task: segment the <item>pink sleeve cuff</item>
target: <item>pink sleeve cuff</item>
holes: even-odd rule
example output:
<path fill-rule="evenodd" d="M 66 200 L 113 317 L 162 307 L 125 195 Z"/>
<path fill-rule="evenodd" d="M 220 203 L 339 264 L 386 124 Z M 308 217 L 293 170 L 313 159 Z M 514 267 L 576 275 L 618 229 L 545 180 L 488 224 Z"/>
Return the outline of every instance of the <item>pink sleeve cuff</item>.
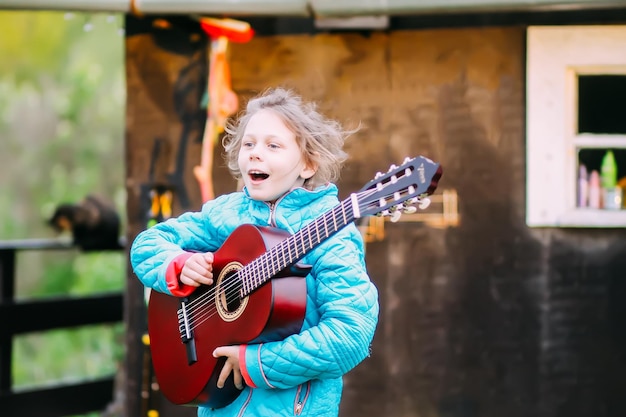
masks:
<path fill-rule="evenodd" d="M 187 259 L 193 255 L 193 253 L 185 252 L 173 259 L 168 266 L 166 272 L 166 279 L 167 287 L 171 294 L 178 297 L 188 297 L 197 287 L 182 284 L 179 279 L 180 278 L 180 274 Z"/>
<path fill-rule="evenodd" d="M 257 387 L 252 380 L 247 370 L 245 358 L 247 345 L 239 345 L 239 359 L 240 371 L 243 378 L 247 386 L 253 388 L 257 388 Z"/>

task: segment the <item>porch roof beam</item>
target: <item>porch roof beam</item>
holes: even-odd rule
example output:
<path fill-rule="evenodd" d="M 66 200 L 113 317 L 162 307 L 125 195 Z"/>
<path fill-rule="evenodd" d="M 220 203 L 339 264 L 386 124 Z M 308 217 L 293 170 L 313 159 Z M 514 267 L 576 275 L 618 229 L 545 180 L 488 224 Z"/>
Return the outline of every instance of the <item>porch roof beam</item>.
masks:
<path fill-rule="evenodd" d="M 0 10 L 6 9 L 96 12 L 156 14 L 192 14 L 238 16 L 289 16 L 340 17 L 378 15 L 403 15 L 513 11 L 568 10 L 582 9 L 613 8 L 626 7 L 624 0 L 339 0 L 153 0 L 0 0 Z"/>

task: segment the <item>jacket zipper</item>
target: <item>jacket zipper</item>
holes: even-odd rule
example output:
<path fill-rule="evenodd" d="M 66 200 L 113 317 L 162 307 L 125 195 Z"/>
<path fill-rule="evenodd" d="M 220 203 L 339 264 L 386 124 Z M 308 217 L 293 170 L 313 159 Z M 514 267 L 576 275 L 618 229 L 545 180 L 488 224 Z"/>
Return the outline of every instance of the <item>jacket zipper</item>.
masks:
<path fill-rule="evenodd" d="M 275 219 L 275 209 L 276 203 L 272 202 L 268 203 L 267 203 L 269 207 L 270 213 L 269 217 L 268 222 L 269 225 L 274 227 L 276 226 Z"/>
<path fill-rule="evenodd" d="M 251 388 L 249 391 L 248 397 L 242 406 L 237 416 L 240 417 L 242 417 L 247 407 L 250 402 L 253 391 Z"/>
<path fill-rule="evenodd" d="M 277 227 L 276 223 L 275 214 L 275 209 L 276 207 L 283 198 L 288 194 L 292 192 L 292 190 L 291 190 L 278 198 L 276 201 L 272 202 L 265 202 L 269 207 L 270 211 L 270 215 L 269 217 L 268 224 L 273 227 Z"/>
<path fill-rule="evenodd" d="M 277 227 L 276 222 L 275 216 L 276 214 L 276 207 L 281 200 L 286 196 L 284 195 L 280 197 L 276 200 L 277 201 L 266 203 L 267 204 L 268 204 L 270 210 L 270 214 L 269 221 L 268 220 L 269 225 L 273 227 Z"/>
<path fill-rule="evenodd" d="M 303 394 L 302 390 L 303 384 L 299 385 L 296 394 L 294 405 L 294 415 L 299 416 L 302 412 L 307 400 L 310 393 L 311 387 L 311 383 L 309 380 L 306 384 L 306 388 Z"/>

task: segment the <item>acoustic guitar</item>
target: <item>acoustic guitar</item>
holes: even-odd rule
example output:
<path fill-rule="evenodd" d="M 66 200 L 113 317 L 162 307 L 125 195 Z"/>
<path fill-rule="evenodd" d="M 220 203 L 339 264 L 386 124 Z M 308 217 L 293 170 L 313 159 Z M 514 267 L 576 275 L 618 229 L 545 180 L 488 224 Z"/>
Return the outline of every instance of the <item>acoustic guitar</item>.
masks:
<path fill-rule="evenodd" d="M 420 156 L 412 159 L 407 158 L 400 167 L 392 165 L 387 173 L 379 173 L 361 189 L 292 235 L 280 229 L 246 224 L 236 228 L 214 255 L 213 271 L 214 283 L 210 286 L 201 286 L 188 297 L 180 298 L 155 291 L 151 292 L 148 305 L 148 328 L 154 371 L 161 393 L 174 404 L 219 408 L 230 404 L 242 392 L 234 386 L 232 372 L 223 389 L 216 388 L 217 380 L 226 358 L 213 358 L 212 353 L 215 348 L 226 345 L 250 344 L 281 340 L 300 331 L 304 318 L 306 302 L 306 275 L 309 269 L 296 263 L 310 251 L 347 225 L 364 216 L 378 215 L 395 217 L 401 213 L 417 211 L 416 205 L 424 207 L 429 201 L 426 197 L 434 192 L 442 173 L 442 166 L 424 157 Z"/>

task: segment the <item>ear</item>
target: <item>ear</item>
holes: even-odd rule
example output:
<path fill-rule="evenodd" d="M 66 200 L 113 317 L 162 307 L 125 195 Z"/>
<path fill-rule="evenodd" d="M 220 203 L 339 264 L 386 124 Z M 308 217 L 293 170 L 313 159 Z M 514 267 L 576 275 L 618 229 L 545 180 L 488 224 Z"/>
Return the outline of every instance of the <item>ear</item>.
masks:
<path fill-rule="evenodd" d="M 303 168 L 300 173 L 300 177 L 306 180 L 310 178 L 315 174 L 317 170 L 317 166 L 306 164 Z"/>

